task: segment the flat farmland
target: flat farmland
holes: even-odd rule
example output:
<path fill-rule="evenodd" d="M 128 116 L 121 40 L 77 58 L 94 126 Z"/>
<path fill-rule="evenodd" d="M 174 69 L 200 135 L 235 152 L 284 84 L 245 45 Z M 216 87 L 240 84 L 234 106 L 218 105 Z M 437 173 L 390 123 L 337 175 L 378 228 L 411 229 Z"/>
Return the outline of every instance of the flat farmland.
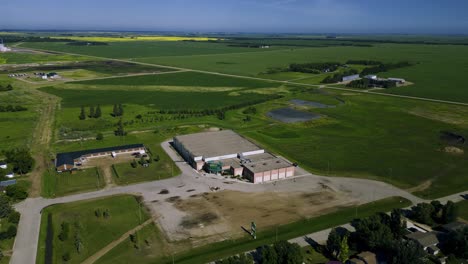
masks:
<path fill-rule="evenodd" d="M 254 88 L 276 87 L 279 84 L 265 81 L 246 79 L 231 77 L 209 74 L 193 72 L 187 71 L 189 72 L 179 72 L 164 74 L 147 75 L 126 77 L 121 77 L 77 82 L 73 82 L 76 84 L 113 86 L 117 85 L 132 86 L 151 85 L 155 86 L 159 85 L 164 86 L 182 86 L 203 87 L 207 87 Z"/>
<path fill-rule="evenodd" d="M 239 47 L 232 47 L 227 44 L 221 43 L 215 43 L 203 41 L 202 42 L 182 41 L 131 41 L 127 42 L 111 42 L 107 45 L 101 46 L 78 46 L 68 45 L 64 42 L 56 43 L 25 43 L 20 46 L 40 49 L 94 56 L 114 58 L 121 58 L 130 59 L 165 56 L 173 56 L 182 57 L 196 55 L 221 54 L 232 53 L 237 53 L 267 51 L 263 49 Z M 282 46 L 276 49 L 283 49 Z"/>

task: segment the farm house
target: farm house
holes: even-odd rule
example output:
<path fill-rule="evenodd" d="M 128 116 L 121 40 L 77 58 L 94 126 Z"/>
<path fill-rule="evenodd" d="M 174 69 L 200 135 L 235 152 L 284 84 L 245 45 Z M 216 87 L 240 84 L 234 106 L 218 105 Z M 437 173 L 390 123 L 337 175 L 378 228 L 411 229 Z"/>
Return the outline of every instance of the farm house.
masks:
<path fill-rule="evenodd" d="M 96 149 L 85 150 L 81 151 L 61 153 L 57 153 L 55 161 L 55 165 L 57 172 L 61 172 L 75 170 L 79 168 L 83 164 L 90 159 L 93 158 L 109 156 L 115 157 L 121 154 L 128 154 L 137 153 L 142 154 L 146 153 L 146 147 L 142 144 L 133 144 L 131 145 L 127 145 Z"/>

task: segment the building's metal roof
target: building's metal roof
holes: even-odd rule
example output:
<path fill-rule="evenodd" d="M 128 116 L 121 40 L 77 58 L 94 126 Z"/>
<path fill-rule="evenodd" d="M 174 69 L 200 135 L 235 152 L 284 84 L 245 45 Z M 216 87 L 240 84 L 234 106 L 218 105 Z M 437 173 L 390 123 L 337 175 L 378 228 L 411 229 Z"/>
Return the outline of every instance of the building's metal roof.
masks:
<path fill-rule="evenodd" d="M 17 180 L 15 179 L 12 180 L 0 181 L 0 187 L 4 187 L 16 184 L 17 182 Z"/>
<path fill-rule="evenodd" d="M 283 168 L 292 167 L 293 165 L 281 158 L 276 157 L 266 160 L 259 161 L 257 162 L 244 164 L 245 168 L 249 170 L 254 173 L 268 171 Z"/>
<path fill-rule="evenodd" d="M 250 151 L 261 150 L 261 148 L 238 134 L 231 130 L 220 130 L 222 131 L 206 132 L 177 136 L 174 138 L 181 143 L 187 151 L 188 151 L 195 157 L 201 157 L 205 158 L 218 157 L 232 154 L 236 154 Z"/>
<path fill-rule="evenodd" d="M 96 149 L 92 149 L 79 151 L 72 152 L 58 153 L 56 156 L 56 167 L 66 164 L 71 165 L 75 164 L 74 163 L 74 159 L 76 159 L 84 155 L 96 153 L 114 151 L 128 149 L 145 147 L 144 146 L 143 144 L 129 144 L 131 145 L 126 145 L 109 147 Z"/>
<path fill-rule="evenodd" d="M 417 231 L 418 232 L 416 232 L 406 235 L 407 238 L 410 239 L 417 241 L 421 246 L 426 247 L 433 245 L 435 245 L 439 243 L 439 240 L 437 236 L 434 232 L 429 232 L 425 233 Z"/>

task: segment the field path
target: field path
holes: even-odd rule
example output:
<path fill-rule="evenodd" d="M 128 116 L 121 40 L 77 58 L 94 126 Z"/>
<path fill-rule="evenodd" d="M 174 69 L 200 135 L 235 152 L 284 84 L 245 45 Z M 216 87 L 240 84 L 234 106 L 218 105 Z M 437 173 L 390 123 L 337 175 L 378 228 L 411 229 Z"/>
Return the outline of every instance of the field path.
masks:
<path fill-rule="evenodd" d="M 112 176 L 112 170 L 111 166 L 103 166 L 99 168 L 101 169 L 103 176 L 102 174 L 105 184 L 105 188 L 111 188 L 114 186 L 115 186 Z"/>
<path fill-rule="evenodd" d="M 41 192 L 41 179 L 43 174 L 48 167 L 49 145 L 53 136 L 53 125 L 55 117 L 55 113 L 59 99 L 55 96 L 44 93 L 37 90 L 33 90 L 42 100 L 42 107 L 40 110 L 40 116 L 33 134 L 33 138 L 31 146 L 32 155 L 35 161 L 35 166 L 29 176 L 31 183 L 31 188 L 29 194 L 30 197 L 39 197 Z"/>
<path fill-rule="evenodd" d="M 140 230 L 147 225 L 153 222 L 154 220 L 155 219 L 151 218 L 146 221 L 140 225 L 130 230 L 124 234 L 119 238 L 113 241 L 97 252 L 93 255 L 88 258 L 84 261 L 83 260 L 82 264 L 91 264 L 96 262 L 96 261 L 122 242 L 127 239 L 129 239 L 130 234 L 134 233 Z"/>
<path fill-rule="evenodd" d="M 66 52 L 52 51 L 57 53 L 76 56 L 80 56 L 92 58 L 103 59 L 122 62 L 138 64 L 142 65 L 151 66 L 176 70 L 187 71 L 216 75 L 230 77 L 264 81 L 276 83 L 289 84 L 318 88 L 321 88 L 337 90 L 348 91 L 356 93 L 370 94 L 375 95 L 386 96 L 398 98 L 417 100 L 424 101 L 457 105 L 468 106 L 468 103 L 459 102 L 455 101 L 443 100 L 420 97 L 400 95 L 394 94 L 375 92 L 366 90 L 361 90 L 338 87 L 328 85 L 312 84 L 299 83 L 290 81 L 286 81 L 269 79 L 257 77 L 229 74 L 217 72 L 208 71 L 192 69 L 165 65 L 149 63 L 139 62 L 131 60 L 123 59 L 110 58 L 97 56 L 87 55 Z M 40 51 L 47 52 L 51 52 L 50 50 L 38 49 L 30 49 Z"/>

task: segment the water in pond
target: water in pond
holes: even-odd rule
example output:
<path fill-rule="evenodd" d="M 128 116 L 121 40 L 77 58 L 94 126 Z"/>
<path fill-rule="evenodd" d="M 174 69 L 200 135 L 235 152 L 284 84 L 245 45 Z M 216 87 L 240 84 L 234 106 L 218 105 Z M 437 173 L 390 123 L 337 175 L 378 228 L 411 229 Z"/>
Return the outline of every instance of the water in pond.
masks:
<path fill-rule="evenodd" d="M 289 123 L 302 122 L 317 119 L 322 117 L 318 114 L 314 114 L 314 113 L 299 111 L 291 108 L 280 108 L 271 111 L 267 113 L 267 116 L 274 119 L 285 123 Z"/>
<path fill-rule="evenodd" d="M 310 106 L 318 108 L 332 108 L 336 107 L 335 105 L 331 105 L 323 104 L 318 102 L 302 100 L 298 99 L 293 99 L 289 101 L 295 105 L 300 106 Z"/>

